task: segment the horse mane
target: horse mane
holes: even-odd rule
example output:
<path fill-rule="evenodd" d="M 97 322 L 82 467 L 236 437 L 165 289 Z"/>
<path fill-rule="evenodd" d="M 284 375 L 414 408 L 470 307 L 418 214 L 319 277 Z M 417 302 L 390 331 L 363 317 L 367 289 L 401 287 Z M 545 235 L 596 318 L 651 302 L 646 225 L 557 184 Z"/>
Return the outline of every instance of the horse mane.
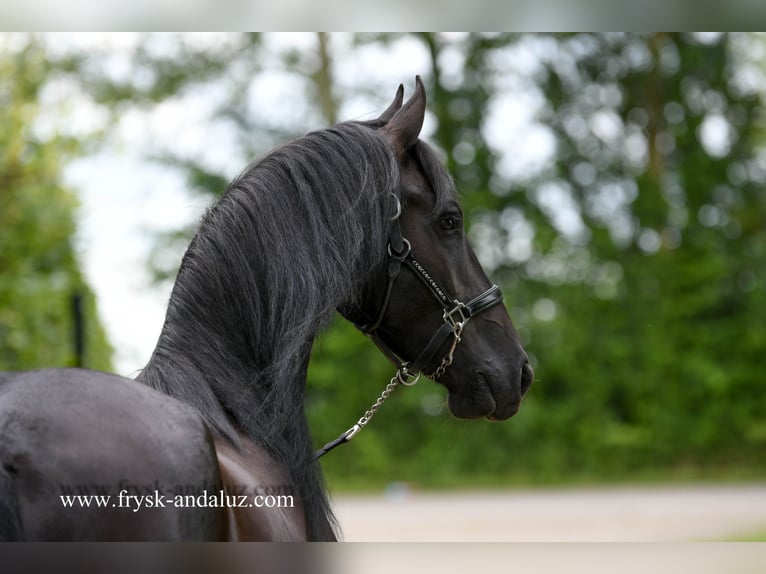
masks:
<path fill-rule="evenodd" d="M 392 149 L 376 131 L 379 122 L 349 122 L 305 135 L 277 149 L 244 170 L 205 215 L 183 259 L 170 298 L 164 326 L 153 355 L 137 380 L 195 407 L 213 430 L 236 444 L 241 434 L 260 445 L 284 468 L 304 502 L 309 540 L 327 537 L 335 523 L 324 489 L 304 411 L 305 378 L 312 340 L 327 325 L 338 307 L 354 308 L 371 274 L 383 264 L 393 207 L 389 193 L 399 194 L 399 166 Z M 416 154 L 427 177 L 438 191 L 449 177 L 428 145 L 417 143 Z"/>

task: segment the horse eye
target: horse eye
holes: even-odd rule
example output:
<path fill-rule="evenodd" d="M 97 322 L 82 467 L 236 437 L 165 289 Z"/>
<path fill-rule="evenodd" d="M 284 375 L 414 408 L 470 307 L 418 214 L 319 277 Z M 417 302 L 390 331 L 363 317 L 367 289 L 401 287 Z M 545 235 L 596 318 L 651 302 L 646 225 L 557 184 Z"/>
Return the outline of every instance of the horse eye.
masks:
<path fill-rule="evenodd" d="M 454 217 L 445 217 L 440 220 L 440 225 L 443 230 L 450 231 L 456 229 L 457 223 Z"/>

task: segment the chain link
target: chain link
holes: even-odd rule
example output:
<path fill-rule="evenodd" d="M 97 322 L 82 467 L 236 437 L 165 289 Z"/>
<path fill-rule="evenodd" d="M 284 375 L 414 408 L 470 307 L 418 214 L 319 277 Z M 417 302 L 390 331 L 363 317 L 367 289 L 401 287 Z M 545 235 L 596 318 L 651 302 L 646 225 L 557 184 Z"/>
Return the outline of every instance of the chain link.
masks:
<path fill-rule="evenodd" d="M 386 399 L 388 399 L 390 395 L 399 383 L 399 373 L 397 372 L 384 389 L 381 394 L 369 409 L 363 415 L 357 422 L 357 425 L 359 425 L 360 429 L 367 425 L 368 423 Z"/>
<path fill-rule="evenodd" d="M 465 323 L 459 322 L 455 324 L 454 331 L 454 339 L 451 347 L 447 355 L 443 358 L 441 363 L 434 372 L 426 376 L 433 380 L 437 380 L 445 373 L 447 368 L 452 364 L 454 352 L 461 339 L 461 334 Z"/>

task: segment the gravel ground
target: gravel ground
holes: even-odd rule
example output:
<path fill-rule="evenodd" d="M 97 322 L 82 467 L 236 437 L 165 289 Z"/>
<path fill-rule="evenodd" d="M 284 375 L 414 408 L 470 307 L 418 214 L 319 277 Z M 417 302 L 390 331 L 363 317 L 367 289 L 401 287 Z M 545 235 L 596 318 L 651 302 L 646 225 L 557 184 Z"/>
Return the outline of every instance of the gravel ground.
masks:
<path fill-rule="evenodd" d="M 766 484 L 759 485 L 583 489 L 477 492 L 421 493 L 399 488 L 384 496 L 338 496 L 333 503 L 346 541 L 410 542 L 418 541 L 441 542 L 676 542 L 724 540 L 758 530 L 766 530 Z"/>
<path fill-rule="evenodd" d="M 376 543 L 338 545 L 327 551 L 324 571 L 333 574 L 421 574 L 428 571 L 440 574 L 471 574 L 477 572 L 516 572 L 526 574 L 688 574 L 763 574 L 766 570 L 766 543 L 726 543 L 706 541 L 726 540 L 756 531 L 766 531 L 766 484 L 762 485 L 545 490 L 493 492 L 418 493 L 400 487 L 389 489 L 389 496 L 344 496 L 336 498 L 335 509 L 347 541 L 367 541 Z M 425 544 L 407 544 L 403 542 L 430 542 Z"/>

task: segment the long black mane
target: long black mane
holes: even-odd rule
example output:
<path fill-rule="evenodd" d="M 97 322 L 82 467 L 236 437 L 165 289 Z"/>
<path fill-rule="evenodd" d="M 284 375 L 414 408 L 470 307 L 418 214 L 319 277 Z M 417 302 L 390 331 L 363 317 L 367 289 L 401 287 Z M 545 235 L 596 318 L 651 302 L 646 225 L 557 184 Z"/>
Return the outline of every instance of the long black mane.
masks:
<path fill-rule="evenodd" d="M 375 130 L 376 123 L 349 122 L 296 139 L 253 164 L 232 182 L 220 200 L 206 214 L 183 259 L 168 306 L 166 320 L 155 351 L 137 380 L 196 407 L 212 429 L 236 444 L 240 433 L 265 448 L 287 471 L 305 506 L 309 539 L 326 538 L 334 521 L 325 495 L 304 412 L 306 370 L 312 341 L 339 307 L 353 307 L 370 275 L 383 261 L 393 206 L 389 193 L 399 194 L 399 167 L 392 149 Z M 418 144 L 420 161 L 436 189 L 444 187 L 446 172 L 427 146 Z"/>

